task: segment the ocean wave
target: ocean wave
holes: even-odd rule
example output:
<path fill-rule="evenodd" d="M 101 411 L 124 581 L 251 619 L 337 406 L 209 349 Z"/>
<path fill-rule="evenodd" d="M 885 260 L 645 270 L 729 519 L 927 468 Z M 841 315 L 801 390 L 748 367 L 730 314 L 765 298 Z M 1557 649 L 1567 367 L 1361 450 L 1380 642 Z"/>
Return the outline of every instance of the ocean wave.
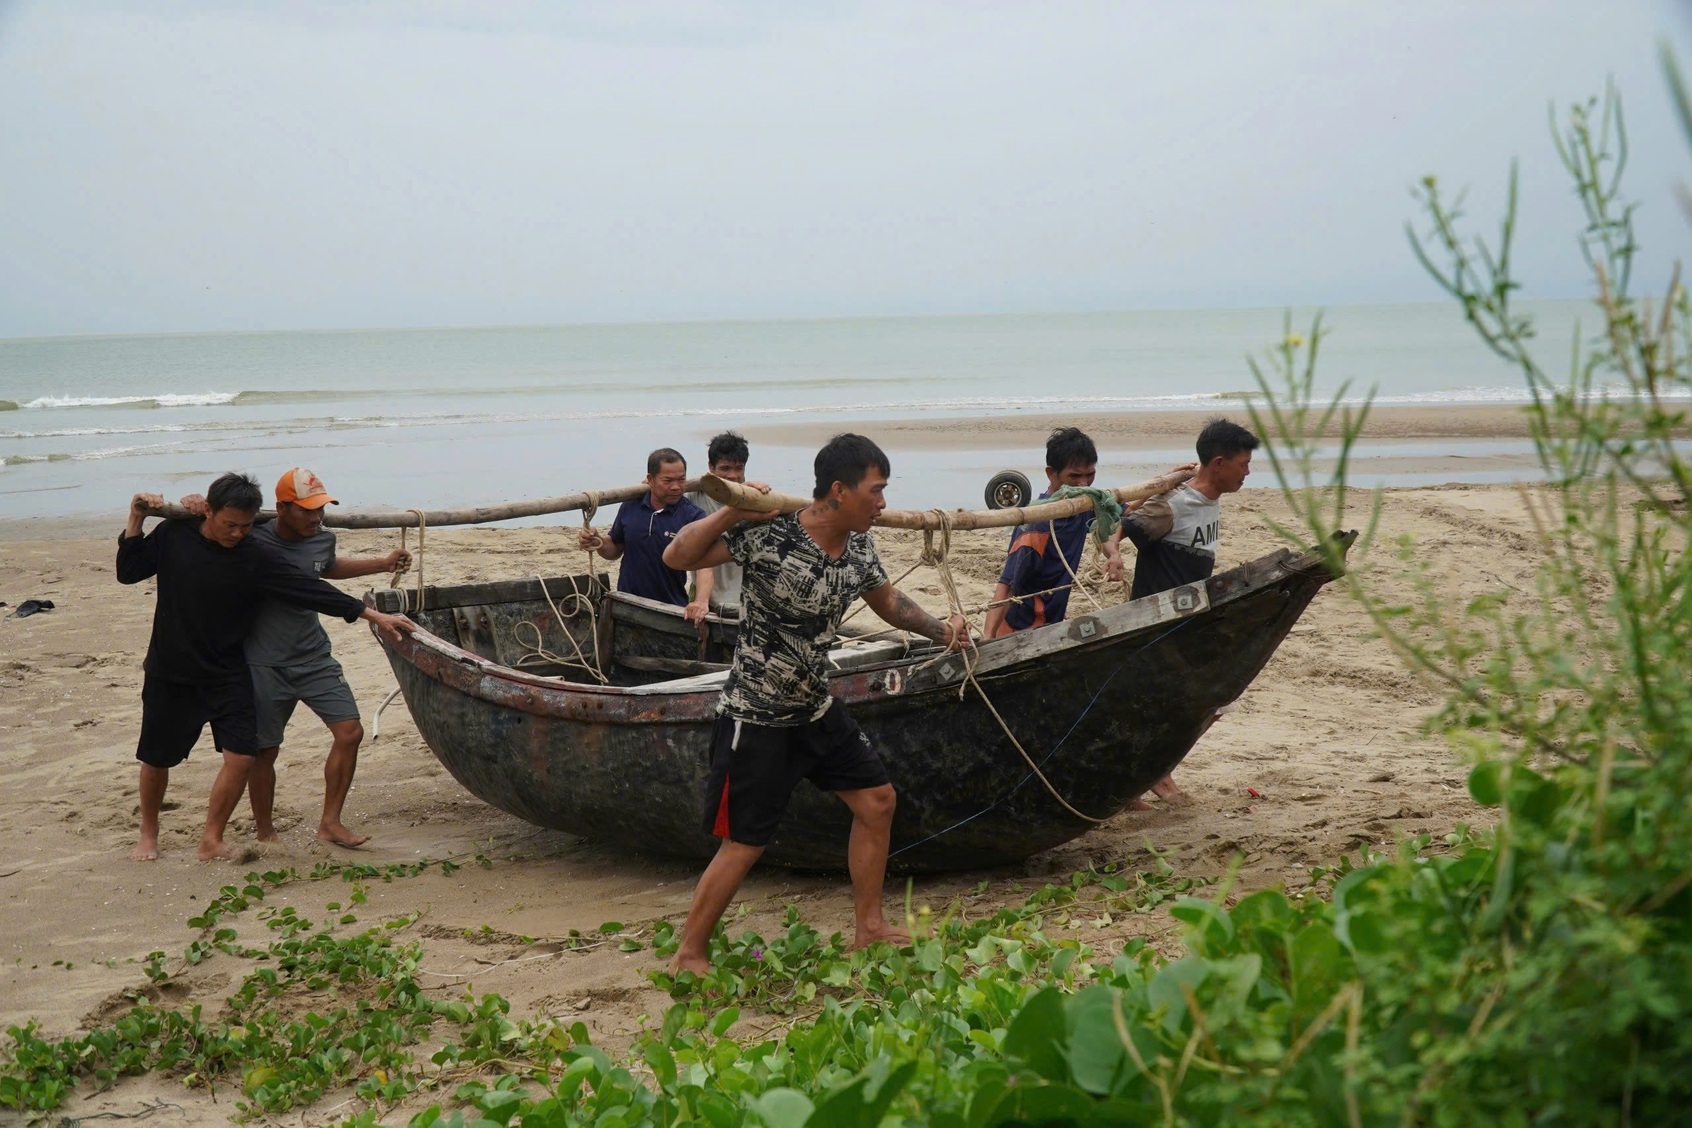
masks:
<path fill-rule="evenodd" d="M 19 454 L 0 456 L 0 466 L 10 466 L 49 462 L 69 461 L 73 459 L 73 455 L 66 453 L 52 453 L 40 455 L 31 455 Z"/>
<path fill-rule="evenodd" d="M 1194 408 L 1261 398 L 1257 390 L 1211 390 L 1169 394 L 927 397 L 889 398 L 848 403 L 804 404 L 751 408 L 743 405 L 697 406 L 697 399 L 739 391 L 777 392 L 840 387 L 859 392 L 868 388 L 948 385 L 953 378 L 915 377 L 872 377 L 843 380 L 829 376 L 764 379 L 733 379 L 691 384 L 685 380 L 565 383 L 491 388 L 324 389 L 216 391 L 117 396 L 43 396 L 20 403 L 0 399 L 0 410 L 20 409 L 285 407 L 289 405 L 365 401 L 386 405 L 413 399 L 506 401 L 525 398 L 618 396 L 632 402 L 649 399 L 644 393 L 663 390 L 666 406 L 655 411 L 647 406 L 559 412 L 548 410 L 388 413 L 382 416 L 340 415 L 328 417 L 338 424 L 355 419 L 382 419 L 385 427 L 459 420 L 636 418 L 651 415 L 748 416 L 852 412 L 1088 409 L 1133 411 Z M 1376 395 L 1374 402 L 1383 405 L 1520 404 L 1532 399 L 1522 385 L 1463 387 Z M 120 427 L 5 433 L 1 437 L 87 433 L 141 433 L 144 428 Z M 230 424 L 239 427 L 306 425 L 307 417 L 286 417 Z M 1629 394 L 1624 384 L 1596 390 L 1613 397 Z M 1666 398 L 1686 399 L 1690 393 L 1680 392 Z M 1362 403 L 1359 395 L 1346 402 Z"/>
<path fill-rule="evenodd" d="M 222 392 L 200 393 L 167 393 L 152 395 L 118 396 L 45 396 L 22 403 L 24 410 L 40 410 L 97 407 L 118 407 L 157 408 L 225 405 L 235 402 L 242 393 Z"/>
<path fill-rule="evenodd" d="M 0 439 L 18 440 L 52 438 L 173 433 L 192 431 L 198 433 L 214 433 L 232 431 L 286 430 L 305 430 L 322 425 L 322 420 L 291 421 L 281 424 L 261 420 L 235 423 L 217 423 L 209 422 L 166 424 L 120 427 L 55 428 L 31 431 L 0 431 Z"/>
<path fill-rule="evenodd" d="M 831 386 L 841 382 L 831 374 L 788 378 L 714 379 L 692 382 L 671 377 L 624 380 L 560 381 L 542 384 L 498 387 L 426 387 L 330 389 L 277 389 L 95 396 L 47 395 L 19 403 L 0 400 L 0 409 L 45 410 L 91 408 L 162 408 L 254 406 L 426 398 L 517 398 L 526 396 L 624 394 L 634 397 L 650 391 L 684 395 L 695 393 L 752 390 L 775 391 Z M 849 382 L 855 386 L 896 386 L 935 381 L 933 377 L 855 377 Z"/>
<path fill-rule="evenodd" d="M 1489 405 L 1512 406 L 1533 403 L 1533 394 L 1524 386 L 1471 386 L 1467 387 L 1422 392 L 1375 395 L 1373 404 L 1384 406 L 1485 406 Z M 1634 394 L 1626 384 L 1612 384 L 1594 388 L 1591 399 L 1624 400 L 1634 398 Z M 1692 390 L 1662 390 L 1657 397 L 1662 400 L 1681 401 L 1692 399 Z M 1361 404 L 1364 398 L 1353 396 L 1342 402 L 1349 404 Z"/>

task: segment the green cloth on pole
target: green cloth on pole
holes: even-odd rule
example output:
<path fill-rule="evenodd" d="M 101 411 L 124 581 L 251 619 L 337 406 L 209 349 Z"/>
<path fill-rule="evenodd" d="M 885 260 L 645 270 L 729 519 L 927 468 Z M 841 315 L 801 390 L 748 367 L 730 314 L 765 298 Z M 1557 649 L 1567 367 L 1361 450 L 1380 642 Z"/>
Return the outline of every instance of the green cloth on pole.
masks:
<path fill-rule="evenodd" d="M 1113 490 L 1092 486 L 1080 486 L 1066 485 L 1053 492 L 1046 501 L 1050 502 L 1085 496 L 1091 499 L 1094 507 L 1094 522 L 1092 533 L 1095 542 L 1102 545 L 1115 533 L 1122 519 L 1123 507 L 1116 498 Z"/>

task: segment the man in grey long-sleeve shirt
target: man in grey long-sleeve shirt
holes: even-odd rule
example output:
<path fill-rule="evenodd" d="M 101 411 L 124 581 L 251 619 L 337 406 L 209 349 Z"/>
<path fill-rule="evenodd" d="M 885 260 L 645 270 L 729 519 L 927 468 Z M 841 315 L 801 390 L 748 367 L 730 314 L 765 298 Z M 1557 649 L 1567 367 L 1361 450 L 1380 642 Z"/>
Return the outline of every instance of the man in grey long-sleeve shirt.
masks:
<path fill-rule="evenodd" d="M 144 671 L 142 728 L 136 755 L 140 762 L 140 836 L 132 857 L 148 861 L 158 858 L 158 820 L 171 768 L 185 759 L 208 722 L 222 758 L 198 852 L 200 860 L 228 860 L 236 853 L 222 840 L 227 821 L 246 786 L 258 748 L 251 676 L 242 645 L 264 596 L 269 595 L 353 621 L 362 617 L 395 641 L 411 624 L 404 617 L 382 614 L 247 539 L 263 498 L 255 481 L 242 475 L 224 474 L 207 491 L 208 515 L 200 519 L 166 521 L 143 537 L 146 510 L 164 504 L 157 494 L 136 494 L 118 548 L 116 567 L 119 581 L 128 585 L 157 577 L 157 605 Z"/>

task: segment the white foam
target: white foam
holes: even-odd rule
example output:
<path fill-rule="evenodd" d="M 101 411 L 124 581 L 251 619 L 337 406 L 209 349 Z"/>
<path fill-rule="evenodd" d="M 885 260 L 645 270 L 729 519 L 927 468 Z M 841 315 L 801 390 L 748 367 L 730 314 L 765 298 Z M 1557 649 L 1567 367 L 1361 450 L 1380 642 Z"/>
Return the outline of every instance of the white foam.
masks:
<path fill-rule="evenodd" d="M 234 392 L 207 392 L 198 394 L 182 393 L 167 393 L 143 396 L 45 396 L 23 403 L 22 408 L 26 410 L 123 406 L 186 407 L 195 406 L 216 406 L 232 403 L 240 393 Z"/>

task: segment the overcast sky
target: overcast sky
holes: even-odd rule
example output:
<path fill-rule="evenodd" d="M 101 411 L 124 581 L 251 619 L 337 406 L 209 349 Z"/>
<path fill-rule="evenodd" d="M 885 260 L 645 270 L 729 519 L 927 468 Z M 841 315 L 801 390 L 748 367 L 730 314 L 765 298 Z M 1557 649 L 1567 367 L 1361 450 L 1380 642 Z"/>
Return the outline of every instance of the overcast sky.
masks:
<path fill-rule="evenodd" d="M 1692 66 L 1692 7 L 1653 0 L 1015 4 L 687 3 L 206 3 L 0 2 L 0 336 L 107 333 L 1394 302 L 1435 298 L 1403 242 L 1411 185 L 1426 172 L 1473 189 L 1471 210 L 1491 228 L 1511 156 L 1524 167 L 1521 272 L 1540 296 L 1583 294 L 1573 201 L 1547 138 L 1547 105 L 1596 94 L 1613 74 L 1625 95 L 1634 148 L 1629 180 L 1646 246 L 1659 264 L 1692 248 L 1669 186 L 1692 177 L 1692 157 L 1671 116 L 1653 51 L 1666 33 Z"/>

